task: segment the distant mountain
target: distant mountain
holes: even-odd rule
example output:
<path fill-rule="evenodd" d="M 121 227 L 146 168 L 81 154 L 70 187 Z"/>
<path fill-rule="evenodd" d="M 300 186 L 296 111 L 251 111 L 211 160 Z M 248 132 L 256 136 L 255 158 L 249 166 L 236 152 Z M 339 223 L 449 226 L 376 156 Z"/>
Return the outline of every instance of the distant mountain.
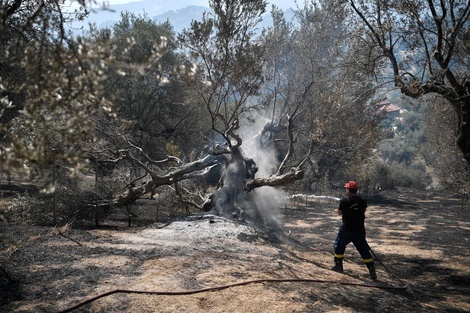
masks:
<path fill-rule="evenodd" d="M 100 29 L 108 27 L 110 28 L 121 19 L 121 12 L 130 12 L 138 15 L 142 15 L 146 14 L 149 18 L 158 23 L 169 21 L 176 32 L 180 32 L 185 28 L 189 28 L 192 20 L 201 20 L 204 12 L 209 10 L 208 7 L 196 5 L 188 5 L 180 9 L 172 9 L 168 10 L 166 9 L 175 6 L 169 5 L 170 1 L 165 1 L 164 4 L 158 3 L 158 5 L 152 0 L 137 2 L 112 6 L 110 9 L 94 9 L 90 14 L 86 21 L 73 24 L 73 33 L 77 35 L 89 29 L 88 24 L 94 24 Z M 266 13 L 261 24 L 259 25 L 258 30 L 272 25 L 272 20 L 270 14 Z M 198 1 L 188 0 L 174 0 L 180 5 L 187 3 L 193 3 Z M 293 15 L 292 10 L 286 10 L 286 16 L 289 20 Z"/>
<path fill-rule="evenodd" d="M 98 8 L 93 9 L 86 20 L 82 22 L 77 22 L 73 24 L 71 28 L 74 34 L 79 34 L 89 29 L 88 25 L 93 24 L 100 28 L 110 27 L 121 19 L 121 12 L 130 12 L 139 15 L 145 14 L 150 18 L 159 22 L 169 20 L 177 32 L 182 29 L 189 26 L 192 19 L 199 19 L 204 11 L 209 8 L 201 5 L 195 5 L 195 3 L 206 3 L 206 1 L 200 0 L 181 0 L 163 1 L 145 0 L 143 1 L 135 2 L 117 5 L 114 5 L 106 9 Z M 173 10 L 175 7 L 180 7 L 184 9 Z"/>
<path fill-rule="evenodd" d="M 200 21 L 202 19 L 203 13 L 209 10 L 209 8 L 201 6 L 189 6 L 184 8 L 176 10 L 172 10 L 156 16 L 150 18 L 159 23 L 169 21 L 172 26 L 176 32 L 181 32 L 185 28 L 189 28 L 192 20 L 196 20 Z M 258 25 L 258 29 L 259 33 L 263 28 L 266 28 L 272 25 L 272 19 L 270 14 L 266 13 L 263 18 L 263 21 Z M 293 15 L 292 9 L 285 12 L 287 20 L 294 16 Z"/>
<path fill-rule="evenodd" d="M 169 21 L 173 28 L 176 32 L 181 32 L 185 28 L 189 28 L 191 21 L 196 20 L 201 20 L 204 12 L 209 10 L 209 8 L 200 6 L 189 6 L 182 9 L 176 10 L 174 11 L 172 10 L 156 16 L 150 18 L 158 23 L 162 23 L 168 21 Z"/>

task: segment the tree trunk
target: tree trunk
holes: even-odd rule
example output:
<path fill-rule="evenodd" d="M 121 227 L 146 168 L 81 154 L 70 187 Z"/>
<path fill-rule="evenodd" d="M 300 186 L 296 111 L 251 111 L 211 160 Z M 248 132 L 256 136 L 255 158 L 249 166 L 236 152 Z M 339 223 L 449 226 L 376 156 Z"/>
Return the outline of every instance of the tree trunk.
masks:
<path fill-rule="evenodd" d="M 460 106 L 460 115 L 458 135 L 457 140 L 457 144 L 469 166 L 470 166 L 470 100 L 468 96 L 467 96 Z"/>

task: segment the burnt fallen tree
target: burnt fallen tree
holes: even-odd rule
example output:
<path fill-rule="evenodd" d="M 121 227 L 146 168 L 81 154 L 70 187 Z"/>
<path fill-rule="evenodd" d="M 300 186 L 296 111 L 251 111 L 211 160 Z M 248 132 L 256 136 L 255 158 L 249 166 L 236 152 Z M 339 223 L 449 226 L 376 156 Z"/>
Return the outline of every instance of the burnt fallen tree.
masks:
<path fill-rule="evenodd" d="M 128 164 L 141 169 L 141 177 L 125 182 L 125 188 L 110 199 L 110 205 L 118 207 L 125 207 L 161 186 L 170 186 L 174 191 L 175 197 L 186 206 L 191 206 L 203 211 L 211 211 L 226 217 L 256 221 L 277 227 L 276 213 L 282 193 L 272 188 L 292 183 L 303 178 L 303 166 L 311 152 L 308 147 L 312 140 L 304 130 L 304 152 L 294 151 L 294 143 L 302 129 L 293 127 L 294 120 L 306 111 L 305 101 L 312 83 L 302 90 L 289 92 L 283 101 L 282 107 L 277 107 L 275 99 L 280 96 L 275 92 L 264 100 L 260 95 L 260 89 L 263 85 L 263 69 L 264 51 L 262 43 L 253 39 L 254 29 L 261 20 L 266 8 L 266 2 L 259 0 L 247 6 L 234 1 L 229 5 L 219 2 L 210 2 L 213 12 L 203 16 L 202 21 L 192 21 L 190 29 L 184 30 L 177 38 L 187 53 L 190 70 L 180 76 L 187 89 L 191 91 L 191 103 L 196 102 L 200 108 L 205 108 L 206 127 L 212 133 L 206 141 L 216 142 L 195 160 L 188 156 L 179 158 L 175 154 L 157 160 L 136 143 L 139 137 L 113 138 L 116 131 L 109 131 L 104 136 L 110 144 L 102 154 L 106 156 L 104 161 Z M 184 183 L 190 180 L 202 180 L 212 171 L 218 171 L 218 183 L 210 188 L 200 188 L 196 197 L 193 191 L 186 190 Z M 158 120 L 171 133 L 179 127 L 186 125 L 186 112 L 178 119 L 170 113 L 167 121 Z M 266 123 L 250 135 L 243 134 L 240 123 L 245 127 L 254 125 L 254 112 L 266 117 Z M 269 151 L 264 154 L 270 155 L 269 160 L 244 154 L 254 150 Z M 262 162 L 272 164 L 259 170 Z M 247 141 L 257 146 L 248 150 Z M 166 145 L 170 141 L 162 141 L 160 145 Z"/>
<path fill-rule="evenodd" d="M 202 157 L 192 162 L 184 162 L 179 158 L 171 156 L 156 161 L 150 157 L 140 148 L 126 140 L 127 147 L 123 148 L 122 140 L 120 148 L 113 151 L 108 150 L 107 155 L 115 155 L 114 159 L 108 158 L 109 162 L 132 164 L 144 173 L 139 178 L 125 183 L 126 188 L 108 200 L 109 206 L 119 208 L 128 207 L 144 196 L 152 193 L 160 186 L 171 186 L 180 202 L 204 212 L 211 211 L 215 214 L 226 217 L 258 222 L 278 228 L 279 224 L 276 218 L 276 214 L 280 199 L 275 199 L 278 192 L 271 189 L 268 195 L 256 190 L 262 187 L 275 187 L 287 185 L 303 178 L 304 173 L 301 167 L 307 158 L 306 156 L 295 165 L 288 167 L 291 159 L 294 155 L 293 134 L 284 136 L 288 144 L 283 159 L 278 160 L 279 165 L 271 174 L 264 177 L 257 177 L 258 171 L 258 166 L 254 160 L 246 156 L 242 148 L 243 141 L 237 133 L 239 123 L 235 123 L 223 134 L 227 144 L 215 146 Z M 220 169 L 220 179 L 209 194 L 200 189 L 197 197 L 186 197 L 190 192 L 181 186 L 184 181 L 195 179 L 204 179 L 213 168 Z M 286 126 L 275 128 L 279 131 L 292 131 L 292 118 L 285 118 Z M 265 126 L 261 132 L 274 131 Z"/>

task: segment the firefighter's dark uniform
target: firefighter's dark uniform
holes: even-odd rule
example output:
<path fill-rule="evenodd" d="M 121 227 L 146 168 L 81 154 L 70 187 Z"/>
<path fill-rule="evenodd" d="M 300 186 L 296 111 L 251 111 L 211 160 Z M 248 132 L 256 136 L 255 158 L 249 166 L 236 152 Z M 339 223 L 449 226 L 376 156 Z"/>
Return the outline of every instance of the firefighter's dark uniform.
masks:
<path fill-rule="evenodd" d="M 343 272 L 343 262 L 345 250 L 347 245 L 352 242 L 362 257 L 369 270 L 371 278 L 375 279 L 376 277 L 374 261 L 371 255 L 369 246 L 366 239 L 366 234 L 364 222 L 367 203 L 363 198 L 355 194 L 350 193 L 348 197 L 341 200 L 338 209 L 342 214 L 342 225 L 339 229 L 334 245 L 334 255 L 335 267 L 332 269 L 339 272 Z"/>

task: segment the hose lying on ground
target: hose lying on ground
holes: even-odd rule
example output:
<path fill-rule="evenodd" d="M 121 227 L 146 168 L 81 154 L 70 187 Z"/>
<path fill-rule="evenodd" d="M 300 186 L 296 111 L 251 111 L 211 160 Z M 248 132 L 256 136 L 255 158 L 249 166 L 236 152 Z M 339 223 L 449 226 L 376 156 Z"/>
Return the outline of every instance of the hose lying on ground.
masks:
<path fill-rule="evenodd" d="M 403 290 L 407 288 L 407 284 L 401 280 L 398 276 L 391 272 L 375 254 L 370 248 L 371 252 L 374 256 L 385 269 L 403 285 L 397 287 L 389 286 L 383 286 L 368 284 L 355 283 L 313 279 L 303 278 L 272 279 L 261 279 L 251 280 L 235 283 L 219 286 L 205 288 L 185 291 L 151 291 L 135 290 L 117 289 L 100 294 L 81 302 L 76 305 L 59 312 L 60 313 L 70 312 L 80 307 L 104 297 L 119 293 L 136 294 L 159 295 L 188 295 L 207 292 L 218 291 L 234 287 L 260 283 L 290 283 L 295 282 L 318 283 L 324 283 L 372 288 L 384 289 Z"/>
<path fill-rule="evenodd" d="M 251 284 L 268 283 L 292 283 L 296 282 L 313 283 L 324 283 L 340 285 L 345 285 L 370 288 L 394 290 L 403 290 L 408 287 L 407 283 L 403 282 L 400 278 L 389 269 L 385 265 L 377 256 L 369 246 L 370 251 L 374 257 L 384 268 L 384 269 L 400 282 L 401 286 L 388 286 L 358 283 L 345 282 L 305 278 L 296 278 L 274 279 L 258 279 L 250 280 L 224 285 L 192 290 L 180 291 L 151 291 L 139 290 L 117 289 L 106 292 L 85 300 L 73 306 L 58 312 L 60 313 L 64 313 L 73 311 L 85 305 L 93 302 L 101 298 L 120 293 L 133 294 L 161 295 L 168 296 L 188 295 L 207 292 L 219 291 L 221 290 L 239 286 L 243 286 Z M 302 246 L 309 250 L 313 250 L 311 248 L 292 238 L 290 238 L 293 242 Z"/>
<path fill-rule="evenodd" d="M 398 276 L 385 266 L 385 265 L 377 256 L 373 250 L 372 250 L 369 245 L 369 249 L 375 259 L 383 266 L 385 270 L 389 273 L 402 284 L 402 287 L 398 288 L 400 289 L 406 289 L 408 285 L 406 284 L 408 283 L 403 282 Z"/>

